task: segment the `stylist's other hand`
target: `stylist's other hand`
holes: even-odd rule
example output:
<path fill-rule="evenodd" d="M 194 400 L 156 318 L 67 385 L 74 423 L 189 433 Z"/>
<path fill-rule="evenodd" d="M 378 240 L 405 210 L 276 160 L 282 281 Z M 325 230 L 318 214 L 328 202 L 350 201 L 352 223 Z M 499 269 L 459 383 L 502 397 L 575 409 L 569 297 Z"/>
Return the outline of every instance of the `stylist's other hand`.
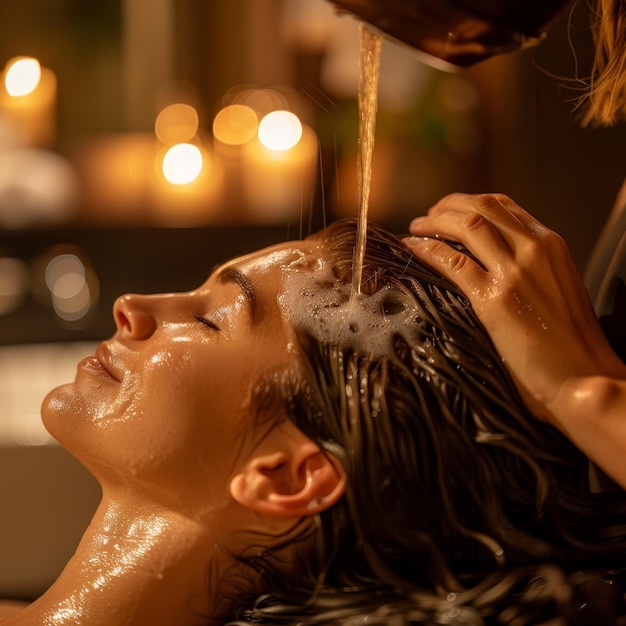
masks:
<path fill-rule="evenodd" d="M 540 418 L 554 423 L 582 379 L 596 375 L 624 375 L 624 365 L 610 348 L 599 325 L 583 283 L 576 269 L 567 246 L 561 237 L 541 224 L 507 196 L 500 194 L 453 194 L 442 198 L 425 216 L 414 219 L 409 226 L 412 236 L 404 241 L 413 253 L 456 284 L 465 293 L 488 332 L 530 409 Z M 444 240 L 459 242 L 469 250 L 475 259 L 447 244 Z"/>

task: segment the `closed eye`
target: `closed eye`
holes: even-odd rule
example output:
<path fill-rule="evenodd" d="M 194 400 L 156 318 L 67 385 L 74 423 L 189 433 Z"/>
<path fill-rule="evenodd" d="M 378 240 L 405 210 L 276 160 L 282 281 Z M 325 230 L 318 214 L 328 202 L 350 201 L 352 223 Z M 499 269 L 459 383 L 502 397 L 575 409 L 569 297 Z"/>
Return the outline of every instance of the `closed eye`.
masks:
<path fill-rule="evenodd" d="M 193 315 L 196 320 L 203 326 L 212 330 L 218 331 L 222 330 L 217 325 L 210 320 L 202 316 L 198 315 L 194 313 Z"/>

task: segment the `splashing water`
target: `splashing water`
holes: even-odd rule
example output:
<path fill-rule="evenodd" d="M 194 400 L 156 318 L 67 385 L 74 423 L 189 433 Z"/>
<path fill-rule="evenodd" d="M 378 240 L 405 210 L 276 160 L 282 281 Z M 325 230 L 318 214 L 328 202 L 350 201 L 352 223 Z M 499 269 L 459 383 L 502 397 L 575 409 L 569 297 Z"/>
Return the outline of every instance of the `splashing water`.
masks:
<path fill-rule="evenodd" d="M 352 295 L 359 295 L 361 291 L 361 282 L 366 241 L 368 211 L 371 181 L 372 159 L 374 147 L 377 106 L 378 100 L 377 94 L 382 36 L 361 25 L 360 29 L 361 45 L 360 68 L 360 76 L 358 96 L 359 110 L 359 129 L 358 190 L 358 216 L 357 239 L 353 259 Z"/>

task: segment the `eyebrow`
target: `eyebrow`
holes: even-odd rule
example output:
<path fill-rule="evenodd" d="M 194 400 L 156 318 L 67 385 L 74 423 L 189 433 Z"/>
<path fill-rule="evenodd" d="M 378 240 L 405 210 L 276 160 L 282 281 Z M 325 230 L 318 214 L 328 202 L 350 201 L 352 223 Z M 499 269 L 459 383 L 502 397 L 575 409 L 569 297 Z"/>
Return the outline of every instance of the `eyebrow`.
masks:
<path fill-rule="evenodd" d="M 255 318 L 257 306 L 257 298 L 252 284 L 248 277 L 240 271 L 233 267 L 227 267 L 218 274 L 218 281 L 222 284 L 229 283 L 233 283 L 239 286 L 246 300 L 250 310 L 253 319 Z"/>

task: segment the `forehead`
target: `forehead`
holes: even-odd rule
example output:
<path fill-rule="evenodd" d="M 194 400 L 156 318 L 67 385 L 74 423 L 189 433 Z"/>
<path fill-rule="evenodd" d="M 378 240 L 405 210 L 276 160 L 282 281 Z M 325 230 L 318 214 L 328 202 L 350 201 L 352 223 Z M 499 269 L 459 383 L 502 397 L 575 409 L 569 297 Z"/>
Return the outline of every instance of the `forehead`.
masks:
<path fill-rule="evenodd" d="M 286 271 L 299 269 L 304 271 L 309 267 L 313 268 L 321 261 L 323 250 L 319 242 L 297 240 L 274 245 L 263 249 L 234 259 L 220 267 L 217 273 L 223 273 L 226 269 L 235 268 L 243 273 L 252 280 L 272 277 L 280 279 Z M 257 288 L 263 288 L 262 282 Z"/>
<path fill-rule="evenodd" d="M 247 302 L 254 322 L 258 322 L 263 317 L 267 323 L 270 317 L 274 319 L 285 319 L 278 307 L 279 298 L 286 276 L 293 272 L 309 274 L 311 270 L 320 264 L 322 251 L 318 243 L 307 241 L 291 241 L 265 248 L 243 256 L 235 258 L 221 266 L 211 274 L 206 284 L 209 292 L 222 293 L 222 285 L 236 284 L 241 293 L 241 298 Z"/>

